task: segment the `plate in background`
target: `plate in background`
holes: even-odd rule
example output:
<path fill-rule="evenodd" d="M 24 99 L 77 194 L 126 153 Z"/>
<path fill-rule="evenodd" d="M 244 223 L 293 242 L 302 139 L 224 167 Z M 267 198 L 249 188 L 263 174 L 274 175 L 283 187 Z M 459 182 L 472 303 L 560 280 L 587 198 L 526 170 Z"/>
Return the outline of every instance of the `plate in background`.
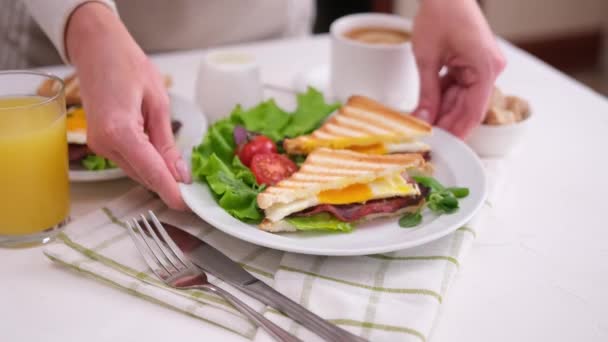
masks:
<path fill-rule="evenodd" d="M 170 94 L 170 109 L 172 114 L 172 118 L 180 121 L 182 125 L 177 135 L 176 141 L 179 151 L 189 151 L 194 146 L 200 143 L 200 140 L 207 128 L 207 121 L 205 117 L 196 105 L 183 97 L 174 94 Z M 112 180 L 128 177 L 120 168 L 110 169 L 97 171 L 69 169 L 69 178 L 71 182 L 92 182 Z"/>

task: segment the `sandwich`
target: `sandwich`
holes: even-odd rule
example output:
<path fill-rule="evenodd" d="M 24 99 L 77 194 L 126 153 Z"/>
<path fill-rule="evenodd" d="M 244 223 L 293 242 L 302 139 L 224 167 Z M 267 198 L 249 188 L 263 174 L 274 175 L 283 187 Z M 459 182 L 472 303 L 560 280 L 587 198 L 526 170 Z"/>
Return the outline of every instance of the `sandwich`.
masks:
<path fill-rule="evenodd" d="M 87 121 L 80 94 L 80 87 L 78 78 L 75 73 L 68 76 L 63 80 L 67 114 L 67 121 L 66 119 L 68 149 L 70 164 L 70 169 L 102 170 L 116 167 L 112 162 L 100 156 L 98 156 L 87 146 Z M 45 97 L 50 97 L 57 93 L 61 87 L 61 83 L 54 79 L 49 79 L 42 83 L 37 90 L 37 95 Z M 182 124 L 178 121 L 172 120 L 171 124 L 173 133 L 177 134 Z M 172 82 L 170 76 L 164 76 L 164 82 L 166 87 L 170 86 Z"/>
<path fill-rule="evenodd" d="M 87 170 L 96 171 L 117 167 L 111 161 L 97 155 L 88 147 L 87 136 L 87 121 L 85 112 L 82 106 L 71 106 L 67 108 L 66 121 L 68 151 L 70 164 L 70 168 L 75 170 L 83 168 Z M 171 120 L 171 126 L 173 134 L 176 135 L 181 128 L 182 124 L 176 120 Z"/>
<path fill-rule="evenodd" d="M 432 134 L 432 128 L 428 123 L 385 106 L 369 98 L 362 96 L 351 96 L 346 103 L 318 129 L 310 134 L 284 140 L 283 147 L 288 154 L 309 154 L 314 150 L 322 147 L 334 149 L 347 149 L 362 153 L 379 154 L 404 153 L 419 153 L 428 159 L 430 158 L 430 146 L 418 139 Z"/>
<path fill-rule="evenodd" d="M 425 188 L 418 185 L 409 174 L 427 174 L 426 162 L 423 156 L 417 153 L 380 155 L 369 154 L 346 150 L 338 150 L 322 147 L 311 152 L 299 170 L 273 186 L 269 186 L 257 196 L 258 206 L 264 211 L 265 217 L 259 227 L 263 230 L 275 233 L 294 231 L 298 229 L 292 218 L 307 217 L 322 214 L 343 222 L 354 223 L 380 217 L 399 215 L 417 210 L 424 204 Z"/>

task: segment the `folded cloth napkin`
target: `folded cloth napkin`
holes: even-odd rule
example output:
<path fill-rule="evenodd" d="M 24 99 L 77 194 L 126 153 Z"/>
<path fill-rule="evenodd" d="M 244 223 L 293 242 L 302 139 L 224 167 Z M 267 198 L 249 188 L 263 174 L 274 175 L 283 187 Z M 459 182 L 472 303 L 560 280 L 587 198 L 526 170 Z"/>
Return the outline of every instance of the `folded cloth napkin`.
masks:
<path fill-rule="evenodd" d="M 300 304 L 326 319 L 371 341 L 426 341 L 430 333 L 449 285 L 479 229 L 483 228 L 483 220 L 497 191 L 502 167 L 502 161 L 484 161 L 490 185 L 490 198 L 480 212 L 471 222 L 445 237 L 415 248 L 384 254 L 354 257 L 333 257 L 311 256 L 282 252 L 250 244 L 231 237 L 210 226 L 192 214 L 175 212 L 167 209 L 157 198 L 142 188 L 136 189 L 110 203 L 106 206 L 72 222 L 44 252 L 51 260 L 145 299 L 149 300 L 217 325 L 255 341 L 272 341 L 264 331 L 258 329 L 222 299 L 212 294 L 196 290 L 180 291 L 166 286 L 155 278 L 136 250 L 126 230 L 125 220 L 151 209 L 163 220 L 180 227 L 200 237 L 232 258 L 257 277 Z M 314 341 L 320 338 L 277 311 L 243 294 L 209 274 L 211 282 L 229 291 L 278 324 L 305 341 Z"/>

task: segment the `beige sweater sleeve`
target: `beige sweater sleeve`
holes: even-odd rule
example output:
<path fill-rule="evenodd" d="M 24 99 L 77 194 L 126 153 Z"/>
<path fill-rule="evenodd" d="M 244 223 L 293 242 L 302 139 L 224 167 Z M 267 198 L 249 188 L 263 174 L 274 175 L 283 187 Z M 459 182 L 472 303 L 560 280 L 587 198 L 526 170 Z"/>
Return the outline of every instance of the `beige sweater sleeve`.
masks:
<path fill-rule="evenodd" d="M 81 5 L 88 2 L 98 2 L 106 5 L 116 13 L 116 7 L 114 1 L 110 0 L 22 0 L 26 5 L 30 14 L 39 25 L 57 49 L 62 59 L 65 63 L 69 63 L 65 43 L 65 32 L 68 21 L 73 11 Z"/>

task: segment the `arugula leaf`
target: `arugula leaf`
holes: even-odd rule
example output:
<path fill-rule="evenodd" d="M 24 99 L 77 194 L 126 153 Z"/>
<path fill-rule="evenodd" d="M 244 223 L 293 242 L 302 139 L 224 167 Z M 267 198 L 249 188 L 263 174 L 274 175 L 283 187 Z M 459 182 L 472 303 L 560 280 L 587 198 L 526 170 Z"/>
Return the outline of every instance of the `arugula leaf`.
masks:
<path fill-rule="evenodd" d="M 414 227 L 418 225 L 422 222 L 422 216 L 420 212 L 421 211 L 415 211 L 417 212 L 407 213 L 403 216 L 400 218 L 399 223 L 400 227 L 405 228 L 409 228 Z"/>
<path fill-rule="evenodd" d="M 306 156 L 304 155 L 292 155 L 288 157 L 299 167 L 303 164 L 306 159 Z"/>
<path fill-rule="evenodd" d="M 441 205 L 446 208 L 457 208 L 459 207 L 459 203 L 457 199 L 455 197 L 445 196 L 440 202 Z"/>
<path fill-rule="evenodd" d="M 469 190 L 468 188 L 460 187 L 450 187 L 446 189 L 451 192 L 457 198 L 464 198 L 468 196 L 469 194 Z"/>
<path fill-rule="evenodd" d="M 96 171 L 104 170 L 108 169 L 117 168 L 116 164 L 109 160 L 103 157 L 96 155 L 88 155 L 80 162 L 87 170 Z"/>
<path fill-rule="evenodd" d="M 290 217 L 284 219 L 298 230 L 304 231 L 323 230 L 342 232 L 351 232 L 354 228 L 351 223 L 341 221 L 327 213 L 320 213 L 312 216 Z"/>
<path fill-rule="evenodd" d="M 461 187 L 451 187 L 447 188 L 440 183 L 435 179 L 431 177 L 421 176 L 411 176 L 415 181 L 423 186 L 428 187 L 430 190 L 426 198 L 426 204 L 431 211 L 438 215 L 455 213 L 459 208 L 459 203 L 458 199 L 466 197 L 469 195 L 469 189 Z M 421 208 L 417 213 L 411 214 L 406 214 L 401 218 L 399 222 L 402 227 L 412 227 L 418 225 L 422 219 L 420 212 Z"/>
<path fill-rule="evenodd" d="M 428 207 L 434 212 L 438 214 L 449 214 L 455 212 L 459 208 L 459 204 L 458 200 L 450 191 L 444 190 L 445 191 L 431 193 L 428 197 Z"/>
<path fill-rule="evenodd" d="M 421 176 L 413 176 L 412 178 L 418 183 L 429 188 L 433 191 L 441 191 L 445 190 L 445 187 L 435 179 L 431 177 Z"/>
<path fill-rule="evenodd" d="M 317 128 L 326 117 L 340 107 L 340 103 L 327 104 L 322 93 L 309 86 L 307 92 L 302 94 L 297 94 L 297 109 L 292 115 L 289 123 L 282 132 L 283 136 L 292 137 L 310 133 Z"/>

